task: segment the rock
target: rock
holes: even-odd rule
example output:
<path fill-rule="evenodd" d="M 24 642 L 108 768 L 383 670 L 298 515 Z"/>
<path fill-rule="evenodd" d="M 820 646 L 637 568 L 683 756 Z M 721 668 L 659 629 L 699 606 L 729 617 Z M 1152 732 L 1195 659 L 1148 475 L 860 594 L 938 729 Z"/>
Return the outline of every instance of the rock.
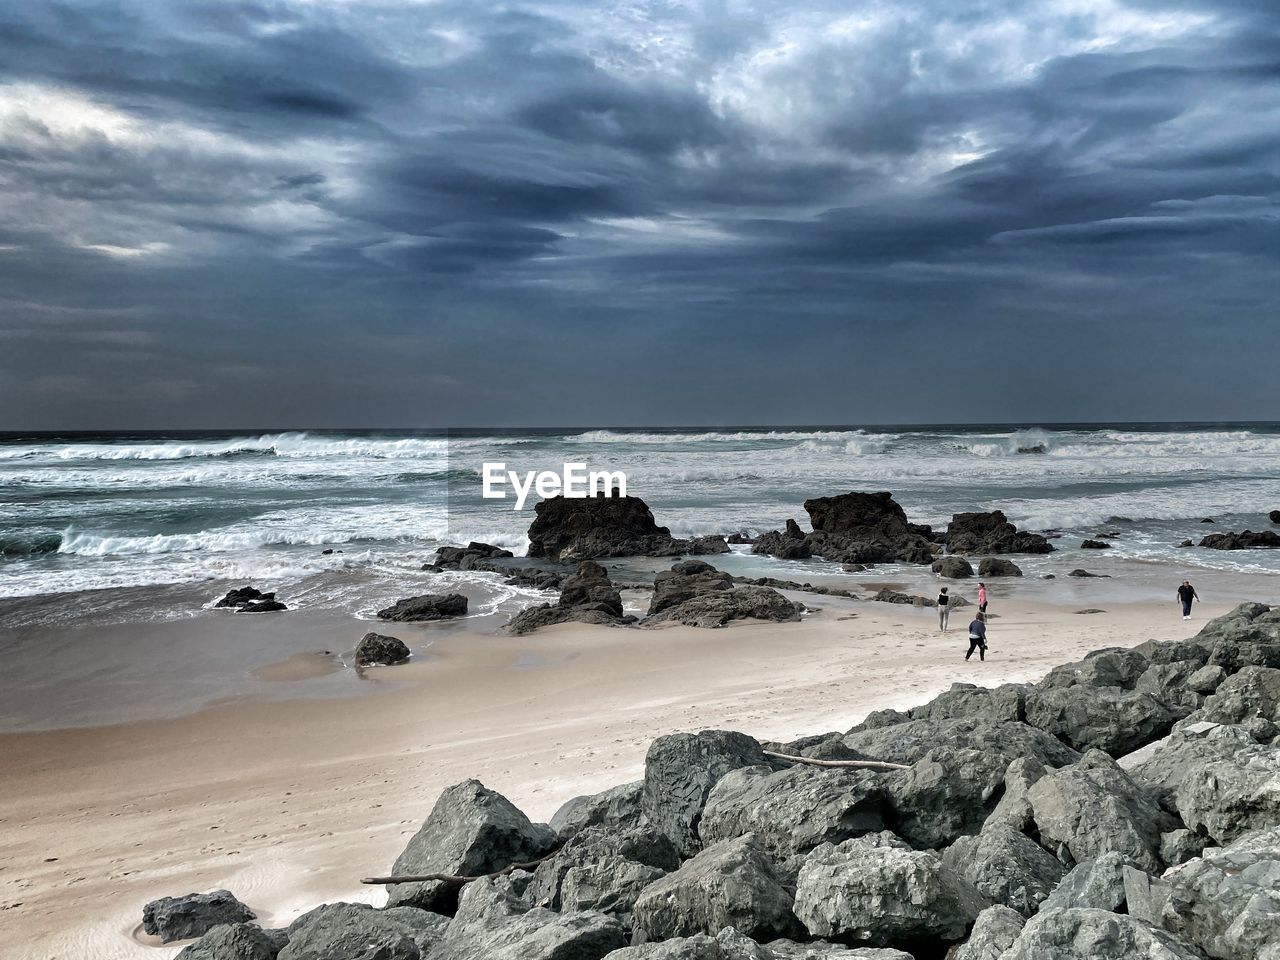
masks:
<path fill-rule="evenodd" d="M 1169 887 L 1163 880 L 1155 878 L 1138 868 L 1126 864 L 1121 871 L 1125 894 L 1126 910 L 1128 914 L 1158 926 L 1161 921 L 1161 916 L 1170 893 Z"/>
<path fill-rule="evenodd" d="M 526 893 L 529 903 L 559 912 L 596 911 L 616 917 L 625 927 L 632 927 L 632 909 L 641 892 L 681 865 L 673 844 L 666 836 L 641 829 L 623 830 L 596 826 L 587 828 L 568 840 L 562 849 L 538 865 Z"/>
<path fill-rule="evenodd" d="M 1255 666 L 1244 666 L 1236 673 L 1222 681 L 1214 693 L 1205 699 L 1203 707 L 1195 713 L 1195 719 L 1227 724 L 1236 724 L 1255 717 L 1260 717 L 1275 722 L 1280 720 L 1280 669 Z"/>
<path fill-rule="evenodd" d="M 1040 842 L 1068 866 L 1094 859 L 1106 852 L 1114 851 L 1125 855 L 1147 872 L 1158 873 L 1163 869 L 1159 856 L 1161 834 L 1177 826 L 1173 818 L 1163 811 L 1153 798 L 1106 754 L 1098 750 L 1090 750 L 1074 765 L 1048 773 L 1029 788 L 1028 793 Z"/>
<path fill-rule="evenodd" d="M 797 880 L 795 912 L 812 935 L 848 942 L 882 946 L 895 945 L 903 949 L 936 945 L 938 941 L 959 941 L 989 902 L 974 886 L 949 868 L 933 853 L 912 850 L 889 835 L 873 835 L 849 840 L 837 845 L 825 844 L 814 850 L 801 869 Z"/>
<path fill-rule="evenodd" d="M 643 789 L 643 780 L 618 786 L 594 795 L 576 797 L 566 802 L 552 817 L 549 825 L 564 839 L 569 839 L 588 827 L 601 826 L 613 829 L 624 829 L 642 826 L 641 800 Z"/>
<path fill-rule="evenodd" d="M 1184 539 L 1177 545 L 1181 548 L 1187 548 L 1195 546 L 1191 539 Z"/>
<path fill-rule="evenodd" d="M 650 616 L 704 594 L 729 590 L 733 588 L 734 582 L 731 576 L 702 561 L 686 560 L 677 563 L 669 570 L 659 572 L 655 575 L 653 596 L 648 610 Z"/>
<path fill-rule="evenodd" d="M 1204 700 L 1203 696 L 1189 687 L 1189 679 L 1201 669 L 1195 659 L 1163 664 L 1150 664 L 1138 679 L 1134 687 L 1136 691 L 1150 694 L 1164 706 L 1175 720 L 1181 720 L 1200 708 Z"/>
<path fill-rule="evenodd" d="M 1105 609 L 1095 608 L 1083 608 L 1074 612 L 1079 615 L 1089 615 L 1106 613 Z"/>
<path fill-rule="evenodd" d="M 793 912 L 793 897 L 781 880 L 771 860 L 749 835 L 708 846 L 677 870 L 647 887 L 635 903 L 633 914 L 637 936 L 646 939 L 664 939 L 701 933 L 714 934 L 729 926 L 757 941 L 797 935 L 802 931 Z"/>
<path fill-rule="evenodd" d="M 923 706 L 912 708 L 909 713 L 911 719 L 928 719 L 937 720 L 961 718 L 983 718 L 993 720 L 1024 721 L 1024 704 L 1028 686 L 1021 684 L 1004 684 L 994 689 L 958 682 L 952 684 L 951 688 Z"/>
<path fill-rule="evenodd" d="M 734 533 L 727 536 L 726 542 L 731 545 L 750 545 L 755 542 L 755 538 L 750 537 L 741 533 Z"/>
<path fill-rule="evenodd" d="M 399 600 L 393 606 L 377 611 L 377 617 L 382 620 L 398 622 L 414 622 L 431 621 L 466 616 L 468 604 L 466 596 L 457 593 L 444 595 L 423 595 Z"/>
<path fill-rule="evenodd" d="M 512 552 L 494 545 L 472 541 L 465 547 L 442 546 L 438 548 L 434 562 L 429 565 L 433 570 L 468 570 L 479 569 L 500 572 L 503 568 L 485 563 L 492 560 L 513 558 Z"/>
<path fill-rule="evenodd" d="M 1080 545 L 1080 549 L 1088 549 L 1101 550 L 1110 549 L 1110 544 L 1099 540 L 1091 539 L 1084 539 Z"/>
<path fill-rule="evenodd" d="M 1027 695 L 1025 706 L 1026 722 L 1057 737 L 1077 750 L 1099 749 L 1118 757 L 1158 739 L 1170 731 L 1175 718 L 1164 705 L 1149 693 L 1108 686 L 1077 685 L 1069 687 L 1038 688 Z"/>
<path fill-rule="evenodd" d="M 572 622 L 578 622 L 604 626 L 617 626 L 624 625 L 628 622 L 625 618 L 621 620 L 609 612 L 591 607 L 562 607 L 558 605 L 543 604 L 526 608 L 514 615 L 504 628 L 510 635 L 523 636 L 543 627 Z"/>
<path fill-rule="evenodd" d="M 548 853 L 558 841 L 555 832 L 545 825 L 534 824 L 505 798 L 474 780 L 467 780 L 445 789 L 420 829 L 396 860 L 391 872 L 395 874 L 419 874 L 440 873 L 469 876 L 489 873 L 515 863 L 530 862 Z M 408 905 L 445 914 L 453 913 L 458 891 L 457 885 L 433 882 L 399 884 L 388 887 L 388 905 Z"/>
<path fill-rule="evenodd" d="M 908 521 L 904 511 L 888 492 L 872 493 L 855 492 L 833 496 L 805 500 L 804 506 L 810 517 L 813 532 L 806 536 L 811 552 L 829 561 L 843 563 L 871 563 L 888 562 L 933 563 L 935 545 Z"/>
<path fill-rule="evenodd" d="M 937 559 L 932 565 L 932 571 L 942 577 L 953 579 L 959 579 L 972 577 L 974 573 L 973 567 L 966 558 L 955 556 L 949 556 Z"/>
<path fill-rule="evenodd" d="M 1162 862 L 1171 867 L 1180 865 L 1194 858 L 1199 857 L 1207 844 L 1208 840 L 1185 828 L 1180 828 L 1162 834 L 1160 852 Z"/>
<path fill-rule="evenodd" d="M 1209 517 L 1205 517 L 1200 520 L 1200 523 L 1212 524 L 1216 522 L 1213 518 Z"/>
<path fill-rule="evenodd" d="M 946 960 L 998 960 L 1015 941 L 1026 923 L 1024 917 L 1010 908 L 997 904 L 983 910 L 976 919 L 968 939 L 962 944 L 952 947 L 946 955 Z"/>
<path fill-rule="evenodd" d="M 559 601 L 560 607 L 570 607 L 589 606 L 620 618 L 624 615 L 620 594 L 609 579 L 606 569 L 595 561 L 587 560 L 579 563 L 576 573 L 564 579 L 561 585 L 561 595 Z"/>
<path fill-rule="evenodd" d="M 1226 672 L 1222 667 L 1215 664 L 1202 666 L 1186 678 L 1186 685 L 1190 690 L 1204 695 L 1213 694 L 1226 678 Z"/>
<path fill-rule="evenodd" d="M 1207 956 L 1221 960 L 1251 960 L 1279 955 L 1280 941 L 1280 827 L 1274 827 L 1245 835 L 1225 847 L 1207 849 L 1202 856 L 1166 873 L 1170 888 L 1162 919 L 1164 927 L 1199 947 Z"/>
<path fill-rule="evenodd" d="M 945 865 L 967 880 L 980 892 L 993 902 L 1012 908 L 1025 917 L 1033 915 L 1063 877 L 1065 871 L 1061 863 L 1038 844 L 1021 833 L 1004 826 L 997 825 L 983 830 L 978 835 L 961 837 L 943 852 L 942 860 Z"/>
<path fill-rule="evenodd" d="M 871 598 L 873 601 L 929 607 L 936 607 L 936 601 L 927 597 L 911 595 L 894 590 L 889 587 L 883 587 Z"/>
<path fill-rule="evenodd" d="M 627 947 L 608 954 L 605 960 L 775 960 L 776 954 L 730 928 L 721 931 L 714 937 L 699 933 L 693 937 L 672 939 L 661 943 L 653 943 Z"/>
<path fill-rule="evenodd" d="M 1008 521 L 1002 511 L 996 510 L 989 512 L 958 513 L 954 515 L 948 526 L 945 541 L 948 551 L 952 553 L 1007 554 L 1043 554 L 1052 552 L 1054 548 L 1045 537 L 1035 533 L 1019 532 L 1014 524 Z"/>
<path fill-rule="evenodd" d="M 1280 547 L 1280 535 L 1273 531 L 1267 531 L 1253 532 L 1249 530 L 1238 533 L 1212 534 L 1201 539 L 1199 546 L 1212 549 L 1223 550 L 1232 550 L 1266 548 L 1274 549 Z"/>
<path fill-rule="evenodd" d="M 910 954 L 892 948 L 858 947 L 847 947 L 823 941 L 811 941 L 807 943 L 797 943 L 785 940 L 775 940 L 768 945 L 768 952 L 774 960 L 913 960 Z"/>
<path fill-rule="evenodd" d="M 1039 908 L 1043 911 L 1078 908 L 1092 908 L 1118 912 L 1126 909 L 1125 871 L 1136 866 L 1132 859 L 1118 852 L 1112 851 L 1101 854 L 1095 859 L 1082 862 L 1071 869 Z"/>
<path fill-rule="evenodd" d="M 944 720 L 924 719 L 901 720 L 899 715 L 889 715 L 872 724 L 872 716 L 845 735 L 843 743 L 863 755 L 893 762 L 912 764 L 926 757 L 934 749 L 971 750 L 1003 758 L 994 785 L 984 783 L 982 789 L 997 791 L 1008 764 L 1018 757 L 1030 757 L 1051 768 L 1074 763 L 1080 755 L 1052 736 L 1023 723 L 999 722 L 983 718 L 961 718 Z"/>
<path fill-rule="evenodd" d="M 673 538 L 668 528 L 658 526 L 650 509 L 640 497 L 615 495 L 610 497 L 572 498 L 558 496 L 542 500 L 535 507 L 535 518 L 528 531 L 530 543 L 527 555 L 563 562 L 614 556 L 672 556 L 728 552 L 728 546 L 720 536 L 683 540 Z"/>
<path fill-rule="evenodd" d="M 214 608 L 231 608 L 238 612 L 273 612 L 287 609 L 285 604 L 277 600 L 274 592 L 263 593 L 250 585 L 230 591 L 214 604 Z"/>
<path fill-rule="evenodd" d="M 1280 608 L 1272 609 L 1269 605 L 1258 603 L 1242 603 L 1227 614 L 1209 621 L 1194 638 L 1200 645 L 1211 648 L 1219 641 L 1270 644 L 1280 643 Z"/>
<path fill-rule="evenodd" d="M 986 557 L 979 563 L 978 575 L 984 578 L 1009 577 L 1023 577 L 1023 571 L 1013 562 L 1003 558 Z"/>
<path fill-rule="evenodd" d="M 812 548 L 808 540 L 800 534 L 797 526 L 794 534 L 790 531 L 794 521 L 788 521 L 788 531 L 769 531 L 762 534 L 757 538 L 752 547 L 753 554 L 774 556 L 781 559 L 806 559 L 812 556 Z"/>
<path fill-rule="evenodd" d="M 261 599 L 244 604 L 236 609 L 235 613 L 263 613 L 284 611 L 288 609 L 286 604 L 276 599 L 272 595 Z"/>
<path fill-rule="evenodd" d="M 1109 575 L 1102 575 L 1092 573 L 1083 569 L 1078 568 L 1071 570 L 1067 575 L 1074 578 L 1109 578 Z"/>
<path fill-rule="evenodd" d="M 1269 520 L 1274 524 L 1280 524 L 1280 509 L 1270 511 L 1269 515 Z"/>
<path fill-rule="evenodd" d="M 362 903 L 333 903 L 320 906 L 299 917 L 288 927 L 288 943 L 279 951 L 278 960 L 331 960 L 336 956 L 347 960 L 417 960 L 442 938 L 447 922 L 446 918 L 421 910 L 393 909 L 379 910 Z"/>
<path fill-rule="evenodd" d="M 390 665 L 407 661 L 411 656 L 410 648 L 397 638 L 369 632 L 358 643 L 355 652 L 355 661 L 358 666 L 381 665 Z"/>
<path fill-rule="evenodd" d="M 653 741 L 647 752 L 641 809 L 651 824 L 670 837 L 682 857 L 693 856 L 701 847 L 698 828 L 709 793 L 719 780 L 730 771 L 749 766 L 767 764 L 767 760 L 758 741 L 744 734 L 725 731 L 703 731 L 697 734 L 677 734 L 661 737 Z"/>
<path fill-rule="evenodd" d="M 164 897 L 146 904 L 143 911 L 143 928 L 145 933 L 159 937 L 164 944 L 176 940 L 201 937 L 218 925 L 243 923 L 255 919 L 256 915 L 227 890 L 217 890 L 207 894 L 191 894 L 179 897 Z"/>
<path fill-rule="evenodd" d="M 645 617 L 645 625 L 671 621 L 699 627 L 720 627 L 733 620 L 753 619 L 777 622 L 799 622 L 801 607 L 771 588 L 756 586 L 736 586 L 731 589 L 717 590 L 697 595 Z"/>
<path fill-rule="evenodd" d="M 983 829 L 998 826 L 1004 826 L 1025 834 L 1034 829 L 1034 814 L 1028 795 L 1030 786 L 1046 774 L 1048 770 L 1041 761 L 1030 757 L 1020 757 L 1013 760 L 1006 769 L 1003 782 L 1004 791 L 995 807 L 984 823 Z"/>
<path fill-rule="evenodd" d="M 1220 746 L 1235 741 L 1241 746 L 1231 754 L 1200 762 L 1187 769 L 1175 793 L 1176 809 L 1187 827 L 1222 844 L 1230 843 L 1246 833 L 1280 823 L 1280 751 L 1273 746 L 1239 742 L 1244 739 L 1223 733 L 1214 738 Z"/>
<path fill-rule="evenodd" d="M 753 834 L 756 842 L 781 863 L 827 842 L 836 842 L 883 829 L 887 798 L 884 773 L 861 769 L 823 769 L 799 764 L 779 772 L 768 766 L 747 767 L 727 773 L 710 791 L 698 830 L 704 842 L 712 843 Z"/>
<path fill-rule="evenodd" d="M 283 931 L 265 930 L 252 923 L 234 923 L 215 926 L 198 941 L 185 947 L 177 956 L 180 960 L 276 960 L 280 951 L 287 942 L 287 936 Z"/>
<path fill-rule="evenodd" d="M 1137 960 L 1201 960 L 1194 950 L 1167 932 L 1139 919 L 1096 909 L 1078 908 L 1074 909 L 1043 911 L 1029 921 L 1011 948 L 999 960 Z"/>
<path fill-rule="evenodd" d="M 1040 689 L 1066 688 L 1079 685 L 1099 687 L 1118 687 L 1128 691 L 1134 689 L 1138 680 L 1148 668 L 1150 662 L 1145 655 L 1137 650 L 1113 647 L 1092 651 L 1082 660 L 1054 667 L 1035 688 Z"/>
<path fill-rule="evenodd" d="M 626 941 L 624 930 L 617 919 L 596 911 L 583 911 L 560 914 L 541 907 L 530 909 L 512 900 L 497 881 L 486 879 L 467 884 L 459 899 L 457 915 L 450 922 L 443 940 L 424 956 L 427 960 L 598 960 L 623 946 Z"/>

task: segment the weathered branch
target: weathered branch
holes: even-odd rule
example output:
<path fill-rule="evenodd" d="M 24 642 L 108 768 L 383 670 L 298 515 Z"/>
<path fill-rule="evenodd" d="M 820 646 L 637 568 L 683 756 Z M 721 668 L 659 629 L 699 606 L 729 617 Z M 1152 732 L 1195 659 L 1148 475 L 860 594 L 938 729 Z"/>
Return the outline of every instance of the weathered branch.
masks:
<path fill-rule="evenodd" d="M 482 875 L 466 876 L 443 874 L 409 875 L 399 875 L 384 877 L 370 877 L 360 879 L 362 884 L 382 885 L 421 882 L 436 882 L 464 884 L 478 880 L 498 878 L 518 870 L 528 870 L 551 858 L 560 849 L 558 848 L 538 859 L 523 863 L 515 863 L 494 872 Z"/>
<path fill-rule="evenodd" d="M 884 761 L 864 760 L 826 760 L 786 754 L 765 750 L 764 755 L 800 764 L 831 768 L 854 768 L 886 771 L 905 770 L 910 769 L 909 765 Z"/>

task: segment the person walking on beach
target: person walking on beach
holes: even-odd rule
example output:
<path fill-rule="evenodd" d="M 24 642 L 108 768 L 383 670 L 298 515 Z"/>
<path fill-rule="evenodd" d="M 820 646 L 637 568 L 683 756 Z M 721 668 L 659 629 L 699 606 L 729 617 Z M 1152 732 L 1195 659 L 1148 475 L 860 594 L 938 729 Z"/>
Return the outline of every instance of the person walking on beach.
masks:
<path fill-rule="evenodd" d="M 1200 599 L 1193 586 L 1185 579 L 1177 591 L 1177 595 L 1182 605 L 1183 617 L 1183 621 L 1191 619 L 1191 615 L 1192 601 Z"/>
<path fill-rule="evenodd" d="M 943 586 L 937 599 L 937 605 L 939 617 L 940 631 L 945 632 L 948 626 L 949 614 L 950 606 L 948 588 Z"/>
<path fill-rule="evenodd" d="M 964 659 L 968 661 L 975 650 L 979 652 L 980 660 L 985 662 L 985 652 L 987 648 L 985 617 L 983 613 L 978 613 L 975 618 L 969 625 L 969 647 Z"/>
<path fill-rule="evenodd" d="M 979 612 L 985 615 L 987 608 L 987 591 L 984 582 L 979 582 L 978 587 L 978 602 Z"/>

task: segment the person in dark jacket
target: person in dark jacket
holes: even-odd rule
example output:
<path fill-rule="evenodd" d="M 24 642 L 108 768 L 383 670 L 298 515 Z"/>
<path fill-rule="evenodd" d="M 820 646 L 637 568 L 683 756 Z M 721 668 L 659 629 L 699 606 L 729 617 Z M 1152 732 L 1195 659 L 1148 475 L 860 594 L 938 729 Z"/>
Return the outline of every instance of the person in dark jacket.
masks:
<path fill-rule="evenodd" d="M 1177 591 L 1178 598 L 1182 605 L 1183 620 L 1191 620 L 1191 609 L 1193 600 L 1200 600 L 1193 586 L 1185 579 Z"/>
<path fill-rule="evenodd" d="M 942 587 L 939 595 L 937 599 L 937 606 L 939 617 L 940 631 L 946 632 L 948 625 L 950 606 L 950 600 L 947 587 Z"/>
<path fill-rule="evenodd" d="M 985 615 L 979 612 L 969 626 L 969 647 L 964 659 L 968 661 L 975 650 L 979 652 L 980 660 L 985 661 L 985 652 L 987 648 Z"/>

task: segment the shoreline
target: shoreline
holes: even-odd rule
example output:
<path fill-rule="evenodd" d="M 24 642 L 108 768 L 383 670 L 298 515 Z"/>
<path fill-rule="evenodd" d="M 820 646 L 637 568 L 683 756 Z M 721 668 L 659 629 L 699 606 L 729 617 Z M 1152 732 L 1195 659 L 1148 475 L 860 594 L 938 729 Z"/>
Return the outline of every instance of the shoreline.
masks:
<path fill-rule="evenodd" d="M 1182 622 L 1168 604 L 1113 604 L 1106 615 L 1080 616 L 1069 606 L 1002 600 L 993 623 L 990 661 L 965 663 L 962 624 L 941 637 L 931 609 L 807 596 L 820 611 L 799 624 L 738 623 L 717 631 L 683 627 L 636 631 L 569 624 L 519 638 L 440 630 L 427 658 L 379 671 L 374 694 L 360 697 L 239 697 L 175 718 L 0 736 L 6 771 L 0 804 L 0 912 L 26 959 L 45 960 L 89 954 L 104 959 L 172 956 L 182 946 L 153 947 L 134 936 L 143 903 L 155 897 L 228 886 L 272 925 L 327 899 L 382 900 L 382 890 L 359 886 L 359 877 L 386 869 L 446 785 L 474 776 L 543 821 L 566 799 L 638 778 L 649 741 L 676 730 L 735 728 L 766 740 L 846 729 L 872 709 L 918 705 L 957 681 L 989 685 L 1037 678 L 1051 667 L 1098 648 L 1189 636 L 1232 604 L 1203 605 L 1193 623 Z M 281 685 L 324 683 L 305 677 Z"/>

